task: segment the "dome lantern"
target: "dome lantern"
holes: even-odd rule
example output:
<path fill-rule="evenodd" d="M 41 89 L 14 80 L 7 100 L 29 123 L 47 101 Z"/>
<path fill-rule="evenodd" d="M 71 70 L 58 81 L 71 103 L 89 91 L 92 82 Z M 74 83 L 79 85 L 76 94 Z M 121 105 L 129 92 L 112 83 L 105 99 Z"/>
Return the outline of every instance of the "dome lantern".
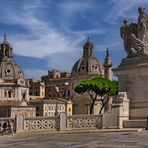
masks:
<path fill-rule="evenodd" d="M 11 47 L 9 42 L 7 41 L 6 34 L 4 34 L 4 39 L 2 43 L 0 45 L 0 55 L 1 59 L 5 57 L 11 58 L 12 56 L 12 52 L 13 48 Z"/>
<path fill-rule="evenodd" d="M 83 49 L 83 57 L 90 56 L 94 56 L 94 46 L 90 41 L 89 37 L 88 36 L 87 42 L 84 44 Z"/>

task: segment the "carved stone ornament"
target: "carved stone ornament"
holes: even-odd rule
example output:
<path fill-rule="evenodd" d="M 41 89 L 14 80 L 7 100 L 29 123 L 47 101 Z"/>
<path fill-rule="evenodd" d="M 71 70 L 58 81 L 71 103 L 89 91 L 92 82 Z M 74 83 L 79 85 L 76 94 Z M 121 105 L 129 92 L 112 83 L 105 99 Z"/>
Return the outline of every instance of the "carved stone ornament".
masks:
<path fill-rule="evenodd" d="M 124 42 L 124 46 L 125 50 L 127 53 L 128 57 L 132 57 L 142 55 L 148 55 L 148 14 L 145 12 L 143 7 L 139 7 L 138 9 L 139 15 L 137 23 L 133 23 L 129 24 L 128 21 L 129 20 L 124 20 L 123 25 L 122 27 L 121 25 L 120 32 L 121 38 L 122 38 Z"/>

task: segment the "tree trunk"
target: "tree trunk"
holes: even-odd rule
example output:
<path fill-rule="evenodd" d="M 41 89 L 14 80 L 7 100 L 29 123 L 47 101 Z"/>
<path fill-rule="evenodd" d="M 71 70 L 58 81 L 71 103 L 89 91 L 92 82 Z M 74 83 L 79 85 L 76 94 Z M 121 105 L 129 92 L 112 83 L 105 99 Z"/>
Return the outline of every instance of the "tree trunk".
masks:
<path fill-rule="evenodd" d="M 94 113 L 93 112 L 93 111 L 95 100 L 91 100 L 93 101 L 90 108 L 90 114 Z"/>
<path fill-rule="evenodd" d="M 110 97 L 107 97 L 107 100 L 104 104 L 103 102 L 105 99 L 104 97 L 103 101 L 101 98 L 102 101 L 102 106 L 99 112 L 100 115 L 102 111 L 107 102 L 109 101 Z"/>

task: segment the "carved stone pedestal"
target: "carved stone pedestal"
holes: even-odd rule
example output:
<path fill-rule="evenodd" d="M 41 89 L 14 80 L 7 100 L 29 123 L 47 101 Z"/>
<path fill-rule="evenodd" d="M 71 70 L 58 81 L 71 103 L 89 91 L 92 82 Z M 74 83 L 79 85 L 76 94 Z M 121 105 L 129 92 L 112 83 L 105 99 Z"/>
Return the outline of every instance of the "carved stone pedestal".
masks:
<path fill-rule="evenodd" d="M 130 101 L 130 106 L 129 115 L 130 119 L 139 119 L 146 118 L 148 115 L 148 56 L 136 56 L 138 57 L 127 58 L 123 59 L 121 63 L 118 67 L 113 70 L 114 71 L 114 75 L 118 77 L 119 83 L 119 91 L 122 92 L 124 91 L 127 92 L 127 97 Z"/>

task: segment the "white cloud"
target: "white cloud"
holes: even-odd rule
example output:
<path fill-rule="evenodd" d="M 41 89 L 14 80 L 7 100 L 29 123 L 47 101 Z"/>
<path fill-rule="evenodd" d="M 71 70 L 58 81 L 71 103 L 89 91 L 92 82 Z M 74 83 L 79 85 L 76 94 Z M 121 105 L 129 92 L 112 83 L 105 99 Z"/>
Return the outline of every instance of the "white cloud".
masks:
<path fill-rule="evenodd" d="M 89 35 L 92 36 L 97 36 L 98 41 L 96 41 L 95 50 L 105 50 L 106 47 L 116 49 L 122 41 L 118 35 L 119 33 L 117 29 L 108 27 L 107 29 L 103 29 L 106 27 L 103 23 L 102 19 L 109 23 L 114 24 L 122 17 L 135 18 L 136 14 L 136 9 L 139 5 L 144 4 L 148 5 L 147 0 L 110 0 L 109 3 L 111 3 L 111 11 L 105 10 L 109 14 L 106 16 L 102 15 L 102 18 L 99 18 L 100 14 L 99 15 L 100 11 L 103 13 L 101 8 L 101 3 L 99 7 L 101 10 L 94 13 L 96 16 L 98 12 L 98 20 L 96 20 L 97 16 L 89 18 L 86 22 L 92 24 L 91 29 L 87 29 L 82 28 L 76 31 L 71 29 L 71 27 L 74 23 L 82 23 L 81 20 L 79 22 L 75 17 L 79 15 L 87 17 L 87 11 L 94 12 L 97 7 L 98 1 L 93 0 L 89 1 L 83 0 L 70 0 L 59 2 L 52 1 L 54 3 L 56 3 L 57 8 L 59 16 L 55 16 L 58 18 L 51 18 L 56 12 L 53 11 L 52 14 L 47 14 L 52 12 L 46 11 L 47 15 L 45 19 L 41 17 L 38 12 L 42 13 L 46 7 L 46 2 L 48 1 L 49 3 L 52 2 L 48 0 L 43 1 L 41 0 L 33 0 L 22 3 L 13 3 L 13 1 L 6 0 L 6 1 L 0 4 L 1 8 L 0 11 L 0 22 L 4 23 L 4 24 L 16 27 L 18 26 L 24 30 L 23 34 L 16 30 L 16 32 L 8 34 L 8 40 L 10 40 L 14 48 L 15 54 L 24 56 L 40 58 L 46 58 L 49 67 L 63 70 L 70 71 L 71 67 L 77 59 L 81 57 L 83 43 Z M 35 75 L 40 75 L 44 70 L 34 70 Z M 33 70 L 27 69 L 25 73 L 28 75 L 32 74 Z M 59 24 L 54 24 L 52 19 L 57 19 L 59 22 Z M 92 26 L 95 26 L 94 29 Z"/>
<path fill-rule="evenodd" d="M 146 0 L 114 0 L 110 1 L 110 4 L 113 6 L 111 10 L 105 18 L 104 20 L 109 23 L 112 24 L 118 23 L 117 22 L 117 20 L 122 17 L 123 18 L 133 19 L 133 20 L 137 19 L 137 9 L 139 6 L 143 6 L 144 7 L 148 6 L 148 1 Z"/>
<path fill-rule="evenodd" d="M 121 49 L 116 47 L 121 47 L 121 46 L 120 42 L 115 42 L 117 43 L 114 43 L 110 44 L 112 43 L 108 44 L 103 44 L 95 46 L 96 51 L 106 51 L 107 48 L 114 50 L 118 50 Z"/>
<path fill-rule="evenodd" d="M 49 74 L 48 73 L 48 71 L 47 70 L 37 69 L 24 69 L 24 74 L 26 79 L 31 79 L 32 78 L 36 80 L 40 80 L 41 78 L 41 76 Z"/>
<path fill-rule="evenodd" d="M 82 56 L 79 55 L 82 55 L 82 49 L 83 48 L 79 49 L 80 50 L 76 52 L 74 51 L 69 54 L 70 53 L 60 53 L 54 54 L 49 57 L 48 66 L 49 67 L 52 69 L 59 69 L 61 71 L 65 71 L 70 72 L 72 68 L 72 67 L 77 60 Z"/>
<path fill-rule="evenodd" d="M 29 6 L 29 9 L 27 6 L 27 12 L 25 6 L 21 7 L 18 13 L 16 9 L 15 11 L 15 7 L 9 7 L 9 4 L 8 7 L 10 9 L 1 9 L 2 13 L 3 11 L 3 16 L 0 16 L 1 23 L 2 22 L 3 22 L 7 24 L 15 25 L 19 25 L 25 29 L 30 33 L 28 34 L 23 35 L 19 33 L 12 34 L 10 37 L 11 42 L 12 41 L 14 48 L 15 46 L 15 50 L 14 52 L 19 55 L 28 56 L 32 57 L 43 58 L 51 54 L 56 53 L 71 52 L 67 49 L 70 47 L 71 49 L 69 50 L 75 50 L 80 41 L 84 39 L 81 35 L 79 38 L 75 38 L 78 37 L 75 35 L 71 36 L 57 31 L 55 27 L 54 27 L 48 22 L 49 23 L 40 20 L 35 14 L 36 10 L 37 7 L 34 7 L 34 3 L 31 3 L 33 4 Z M 72 41 L 76 40 L 75 41 L 75 42 Z"/>
<path fill-rule="evenodd" d="M 71 72 L 70 71 L 72 66 L 77 59 L 80 58 L 82 50 L 82 44 L 89 34 L 105 34 L 104 30 L 98 29 L 92 29 L 85 31 L 76 31 L 76 32 L 69 30 L 69 26 L 65 26 L 67 27 L 66 31 L 60 31 L 55 27 L 57 26 L 53 26 L 50 22 L 41 20 L 37 15 L 36 17 L 36 12 L 40 6 L 40 7 L 44 7 L 44 5 L 40 4 L 41 5 L 35 4 L 33 3 L 28 6 L 29 5 L 23 5 L 19 7 L 19 10 L 15 9 L 15 7 L 11 7 L 8 3 L 8 8 L 7 12 L 6 9 L 1 9 L 0 12 L 2 12 L 3 16 L 0 16 L 0 21 L 6 24 L 13 25 L 18 25 L 24 29 L 25 29 L 27 33 L 22 34 L 18 32 L 17 33 L 8 35 L 8 39 L 12 44 L 14 48 L 14 53 L 18 55 L 30 57 L 41 58 L 46 58 L 48 66 L 48 67 L 67 71 Z M 41 75 L 42 75 L 46 72 L 45 70 L 35 69 L 26 69 L 24 70 L 26 78 L 32 77 L 36 79 L 40 79 Z M 76 4 L 73 8 L 73 11 L 80 10 L 82 4 L 77 7 L 76 8 Z M 85 9 L 89 7 L 86 5 L 82 7 Z"/>
<path fill-rule="evenodd" d="M 90 1 L 85 1 L 87 0 L 83 1 L 85 0 L 78 1 L 74 0 L 76 1 L 68 1 L 64 3 L 60 3 L 59 6 L 60 8 L 64 14 L 65 15 L 66 13 L 66 16 L 72 16 L 73 14 L 77 14 L 78 12 L 82 12 L 88 10 L 88 9 L 92 9 L 93 7 L 93 3 Z"/>
<path fill-rule="evenodd" d="M 25 29 L 30 34 L 23 34 L 17 33 L 9 35 L 10 40 L 13 44 L 15 54 L 25 56 L 41 58 L 44 58 L 51 55 L 51 54 L 62 53 L 70 53 L 75 50 L 76 52 L 80 47 L 81 49 L 80 43 L 85 40 L 88 35 L 91 34 L 103 34 L 104 32 L 103 30 L 99 29 L 93 29 L 85 31 L 80 31 L 74 32 L 70 30 L 69 29 L 67 25 L 67 30 L 66 32 L 58 31 L 58 29 L 49 22 L 44 21 L 38 18 L 36 14 L 37 11 L 39 7 L 44 7 L 44 3 L 42 3 L 38 1 L 35 1 L 38 3 L 30 3 L 29 6 L 26 4 L 19 6 L 19 10 L 14 7 L 13 7 L 8 4 L 8 9 L 1 9 L 0 11 L 4 15 L 0 16 L 1 23 L 2 22 L 12 25 L 18 25 Z M 73 2 L 63 3 L 59 5 L 63 8 L 63 10 L 67 11 L 66 7 L 67 8 L 72 12 L 70 13 L 74 13 L 71 11 L 81 11 L 90 7 L 90 5 L 86 3 L 84 4 L 81 2 L 76 1 L 78 2 L 71 1 Z"/>
<path fill-rule="evenodd" d="M 79 43 L 79 39 L 75 40 L 75 42 L 72 41 L 76 38 L 72 38 L 72 37 L 60 34 L 57 32 L 51 31 L 53 32 L 50 32 L 45 35 L 41 35 L 36 39 L 23 38 L 19 36 L 13 36 L 12 41 L 13 39 L 13 44 L 15 47 L 15 52 L 16 54 L 31 57 L 44 58 L 51 55 L 52 54 L 59 53 L 63 53 L 68 52 L 69 54 L 72 50 L 76 50 L 77 48 L 77 44 Z"/>

